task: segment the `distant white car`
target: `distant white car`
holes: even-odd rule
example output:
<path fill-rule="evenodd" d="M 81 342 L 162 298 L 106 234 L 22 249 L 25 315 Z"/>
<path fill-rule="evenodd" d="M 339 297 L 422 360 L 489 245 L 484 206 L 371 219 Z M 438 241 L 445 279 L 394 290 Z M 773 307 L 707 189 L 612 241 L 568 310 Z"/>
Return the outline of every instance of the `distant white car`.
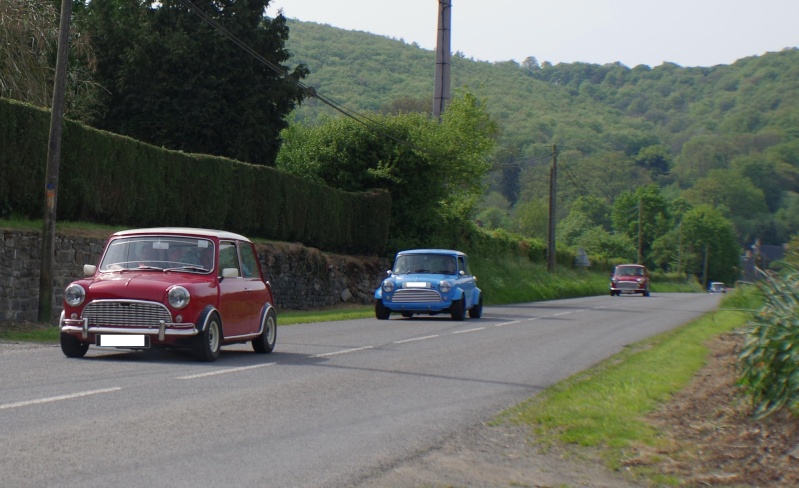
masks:
<path fill-rule="evenodd" d="M 711 282 L 709 287 L 708 290 L 709 293 L 726 293 L 727 289 L 724 283 L 722 282 Z"/>

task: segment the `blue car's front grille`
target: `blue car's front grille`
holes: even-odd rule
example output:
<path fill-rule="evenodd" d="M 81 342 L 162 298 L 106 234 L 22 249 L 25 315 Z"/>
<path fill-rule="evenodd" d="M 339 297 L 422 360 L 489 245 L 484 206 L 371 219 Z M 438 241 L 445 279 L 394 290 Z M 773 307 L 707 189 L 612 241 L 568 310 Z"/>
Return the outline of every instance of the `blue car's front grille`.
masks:
<path fill-rule="evenodd" d="M 395 303 L 418 303 L 422 302 L 426 303 L 441 302 L 441 296 L 437 291 L 430 289 L 399 289 L 394 295 L 392 301 Z"/>

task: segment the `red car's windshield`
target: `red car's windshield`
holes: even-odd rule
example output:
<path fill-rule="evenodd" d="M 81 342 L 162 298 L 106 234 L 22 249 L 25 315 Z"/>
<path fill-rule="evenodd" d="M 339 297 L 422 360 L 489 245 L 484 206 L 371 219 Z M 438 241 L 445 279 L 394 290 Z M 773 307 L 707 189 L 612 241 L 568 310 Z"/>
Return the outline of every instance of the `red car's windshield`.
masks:
<path fill-rule="evenodd" d="M 113 271 L 121 271 L 133 269 L 140 270 L 172 270 L 196 272 L 210 272 L 214 266 L 214 243 L 208 239 L 191 237 L 175 236 L 134 236 L 114 239 L 108 246 L 99 268 L 102 272 Z"/>

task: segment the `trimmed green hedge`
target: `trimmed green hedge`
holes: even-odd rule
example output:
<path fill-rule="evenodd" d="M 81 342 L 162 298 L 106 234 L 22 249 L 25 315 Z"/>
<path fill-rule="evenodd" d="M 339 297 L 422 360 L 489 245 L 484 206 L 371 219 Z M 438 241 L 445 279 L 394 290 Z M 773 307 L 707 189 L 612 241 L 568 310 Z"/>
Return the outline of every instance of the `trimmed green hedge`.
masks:
<path fill-rule="evenodd" d="M 391 204 L 390 194 L 385 191 L 350 193 L 306 181 L 271 168 L 244 163 L 224 158 L 165 150 L 125 137 L 93 129 L 65 119 L 63 132 L 57 206 L 57 219 L 136 227 L 157 226 L 186 226 L 224 229 L 253 237 L 300 243 L 332 252 L 380 254 L 385 252 L 388 238 Z M 6 99 L 0 99 L 0 216 L 16 215 L 34 219 L 42 219 L 50 112 Z"/>

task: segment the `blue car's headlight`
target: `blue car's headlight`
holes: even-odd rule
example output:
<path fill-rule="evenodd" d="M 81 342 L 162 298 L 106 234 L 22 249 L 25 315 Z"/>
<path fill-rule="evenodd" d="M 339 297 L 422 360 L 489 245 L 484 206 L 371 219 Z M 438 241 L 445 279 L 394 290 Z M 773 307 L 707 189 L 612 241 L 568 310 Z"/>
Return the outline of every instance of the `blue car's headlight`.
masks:
<path fill-rule="evenodd" d="M 393 281 L 387 280 L 385 280 L 382 285 L 382 288 L 384 292 L 389 293 L 393 291 L 395 286 Z"/>
<path fill-rule="evenodd" d="M 451 287 L 451 283 L 447 281 L 441 281 L 439 284 L 440 291 L 443 293 L 447 293 L 450 291 Z"/>

